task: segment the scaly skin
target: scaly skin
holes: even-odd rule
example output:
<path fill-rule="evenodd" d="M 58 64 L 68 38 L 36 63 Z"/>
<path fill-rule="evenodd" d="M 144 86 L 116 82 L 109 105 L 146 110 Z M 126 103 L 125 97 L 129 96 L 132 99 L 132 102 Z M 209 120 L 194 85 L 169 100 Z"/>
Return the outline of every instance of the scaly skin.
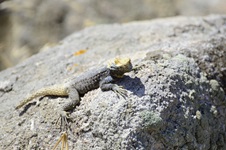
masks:
<path fill-rule="evenodd" d="M 107 91 L 111 90 L 120 95 L 124 97 L 126 96 L 126 90 L 122 88 L 122 87 L 112 83 L 114 81 L 118 79 L 116 78 L 120 78 L 123 77 L 124 73 L 128 72 L 132 70 L 132 66 L 131 61 L 129 58 L 116 58 L 106 66 L 91 70 L 85 73 L 80 76 L 73 79 L 69 82 L 64 84 L 51 86 L 42 88 L 38 90 L 30 95 L 16 106 L 16 110 L 22 107 L 31 101 L 35 98 L 43 96 L 51 95 L 58 96 L 69 96 L 70 100 L 69 102 L 62 106 L 61 115 L 63 117 L 67 118 L 67 111 L 72 109 L 78 104 L 80 100 L 80 96 L 83 95 L 88 92 L 99 87 L 100 87 L 102 91 Z"/>
<path fill-rule="evenodd" d="M 42 88 L 38 90 L 30 95 L 25 99 L 21 102 L 20 102 L 19 106 L 18 104 L 15 109 L 18 109 L 22 107 L 29 102 L 35 98 L 43 96 L 51 95 L 60 96 L 68 96 L 68 92 L 67 92 L 65 87 L 62 85 L 55 85 L 53 86 Z"/>

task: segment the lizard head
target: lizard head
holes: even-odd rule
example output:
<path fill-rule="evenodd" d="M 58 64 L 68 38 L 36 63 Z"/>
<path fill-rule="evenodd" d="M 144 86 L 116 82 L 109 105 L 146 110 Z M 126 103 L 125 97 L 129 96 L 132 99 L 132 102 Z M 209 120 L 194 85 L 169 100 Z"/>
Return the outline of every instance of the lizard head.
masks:
<path fill-rule="evenodd" d="M 126 58 L 128 57 L 124 58 L 116 58 L 109 62 L 108 65 L 109 70 L 110 68 L 111 74 L 111 75 L 115 77 L 122 78 L 124 74 L 124 73 L 129 72 L 132 70 L 132 66 L 130 58 Z"/>

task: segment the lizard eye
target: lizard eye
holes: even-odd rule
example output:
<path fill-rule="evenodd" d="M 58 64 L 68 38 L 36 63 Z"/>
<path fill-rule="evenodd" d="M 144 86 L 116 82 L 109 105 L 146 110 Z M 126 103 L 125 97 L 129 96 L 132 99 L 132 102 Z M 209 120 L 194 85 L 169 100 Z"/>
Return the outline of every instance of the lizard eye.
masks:
<path fill-rule="evenodd" d="M 117 68 L 118 67 L 114 64 L 113 63 L 110 67 L 111 70 L 116 70 Z"/>

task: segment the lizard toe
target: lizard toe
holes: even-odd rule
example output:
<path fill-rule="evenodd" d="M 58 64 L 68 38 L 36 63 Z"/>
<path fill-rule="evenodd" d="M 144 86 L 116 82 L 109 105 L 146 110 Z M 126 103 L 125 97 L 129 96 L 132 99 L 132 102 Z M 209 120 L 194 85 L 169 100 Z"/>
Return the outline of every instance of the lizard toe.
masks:
<path fill-rule="evenodd" d="M 125 99 L 127 96 L 127 91 L 121 86 L 115 86 L 113 89 L 113 90 L 117 95 L 121 96 Z"/>
<path fill-rule="evenodd" d="M 69 114 L 69 113 L 65 111 L 61 111 L 60 113 L 60 117 L 58 118 L 57 123 L 60 119 L 60 128 L 65 131 L 66 131 L 69 126 L 68 120 L 70 119 Z"/>

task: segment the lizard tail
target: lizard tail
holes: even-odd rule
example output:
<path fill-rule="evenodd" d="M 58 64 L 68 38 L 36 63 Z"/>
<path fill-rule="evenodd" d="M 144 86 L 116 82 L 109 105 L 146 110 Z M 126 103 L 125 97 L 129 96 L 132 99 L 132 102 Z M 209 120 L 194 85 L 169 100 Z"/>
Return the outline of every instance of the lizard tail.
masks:
<path fill-rule="evenodd" d="M 47 87 L 43 88 L 42 88 L 31 94 L 25 99 L 21 102 L 19 102 L 21 103 L 14 108 L 17 109 L 18 109 L 22 107 L 29 102 L 35 98 L 42 96 L 52 95 L 55 96 L 68 96 L 68 92 L 66 87 L 62 85 L 54 85 L 52 86 Z"/>

